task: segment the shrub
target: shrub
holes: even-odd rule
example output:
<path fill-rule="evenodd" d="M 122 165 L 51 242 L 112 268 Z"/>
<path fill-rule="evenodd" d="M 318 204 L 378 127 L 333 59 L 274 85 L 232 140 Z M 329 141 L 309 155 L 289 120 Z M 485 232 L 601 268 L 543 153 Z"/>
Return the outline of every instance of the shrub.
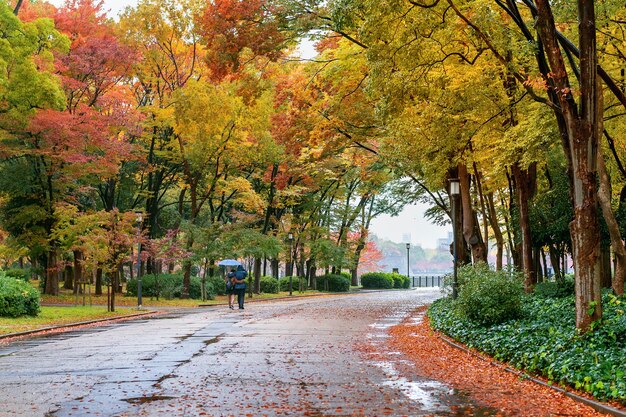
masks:
<path fill-rule="evenodd" d="M 431 324 L 436 329 L 471 347 L 479 350 L 528 373 L 541 375 L 556 385 L 565 384 L 573 388 L 583 390 L 601 401 L 614 400 L 626 405 L 626 383 L 624 379 L 624 364 L 626 360 L 626 350 L 624 344 L 626 329 L 625 296 L 616 297 L 606 290 L 602 299 L 603 318 L 601 322 L 594 323 L 594 330 L 587 334 L 580 334 L 575 327 L 575 296 L 555 298 L 539 296 L 532 294 L 525 299 L 523 317 L 487 327 L 458 314 L 450 297 L 434 301 L 428 312 Z"/>
<path fill-rule="evenodd" d="M 302 291 L 306 290 L 307 285 L 307 281 L 304 277 L 292 276 L 292 291 L 299 291 L 302 284 Z M 284 292 L 289 291 L 289 285 L 290 277 L 288 276 L 280 279 L 279 281 L 280 287 L 280 291 Z M 319 282 L 318 285 L 319 287 Z"/>
<path fill-rule="evenodd" d="M 8 277 L 18 279 L 25 282 L 29 282 L 30 277 L 31 273 L 30 269 L 13 268 L 3 271 L 1 271 L 0 274 L 2 274 L 6 277 Z"/>
<path fill-rule="evenodd" d="M 348 292 L 350 288 L 351 280 L 341 275 L 332 274 L 328 274 L 318 278 L 318 288 L 324 291 L 337 292 Z"/>
<path fill-rule="evenodd" d="M 142 285 L 142 296 L 155 297 L 162 297 L 166 299 L 178 298 L 182 295 L 183 285 L 183 275 L 179 274 L 148 274 L 141 277 Z M 190 277 L 189 299 L 201 299 L 201 280 L 197 277 Z M 127 281 L 127 294 L 130 296 L 137 296 L 137 278 Z M 211 285 L 207 285 L 206 289 L 208 298 L 214 298 L 214 290 Z"/>
<path fill-rule="evenodd" d="M 394 287 L 394 280 L 393 275 L 400 275 L 398 274 L 392 274 L 380 272 L 372 272 L 361 275 L 361 284 L 363 288 L 374 289 L 390 289 Z"/>
<path fill-rule="evenodd" d="M 39 315 L 40 307 L 40 293 L 30 284 L 14 278 L 5 278 L 0 280 L 0 316 L 7 317 L 18 317 L 26 315 L 33 316 Z"/>
<path fill-rule="evenodd" d="M 459 269 L 459 294 L 455 304 L 461 315 L 480 323 L 489 325 L 499 323 L 519 317 L 522 309 L 522 300 L 524 295 L 523 284 L 521 274 L 510 271 L 492 271 L 484 262 L 473 266 L 469 265 Z"/>
<path fill-rule="evenodd" d="M 261 293 L 274 294 L 279 293 L 280 287 L 279 281 L 275 278 L 270 276 L 262 276 L 260 280 L 260 289 Z"/>
<path fill-rule="evenodd" d="M 534 293 L 538 296 L 552 298 L 560 298 L 569 296 L 574 294 L 575 289 L 575 285 L 574 281 L 572 277 L 565 277 L 562 281 L 555 281 L 539 283 L 535 287 Z"/>
<path fill-rule="evenodd" d="M 211 293 L 218 295 L 226 295 L 226 285 L 224 278 L 217 276 L 212 277 L 208 276 L 206 279 L 207 293 L 208 293 L 209 284 L 212 290 Z"/>

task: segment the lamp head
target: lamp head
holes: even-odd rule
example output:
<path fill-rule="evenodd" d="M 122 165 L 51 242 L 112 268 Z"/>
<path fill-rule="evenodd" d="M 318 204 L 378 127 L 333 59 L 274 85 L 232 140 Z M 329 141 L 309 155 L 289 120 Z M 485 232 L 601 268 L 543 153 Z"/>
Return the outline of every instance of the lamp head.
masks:
<path fill-rule="evenodd" d="M 449 191 L 451 196 L 455 196 L 460 194 L 460 182 L 458 178 L 453 178 L 449 179 Z"/>

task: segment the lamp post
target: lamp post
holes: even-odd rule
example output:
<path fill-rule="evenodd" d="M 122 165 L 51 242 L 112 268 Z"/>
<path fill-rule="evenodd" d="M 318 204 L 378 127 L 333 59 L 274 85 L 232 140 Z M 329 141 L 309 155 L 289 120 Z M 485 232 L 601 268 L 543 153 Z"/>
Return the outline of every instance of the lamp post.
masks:
<path fill-rule="evenodd" d="M 137 258 L 137 266 L 138 264 L 137 273 L 137 299 L 138 309 L 142 309 L 142 298 L 141 265 L 141 233 L 143 217 L 143 213 L 140 211 L 135 211 L 136 219 L 138 223 L 138 228 L 137 237 L 138 241 Z"/>
<path fill-rule="evenodd" d="M 453 231 L 453 275 L 452 294 L 452 298 L 455 299 L 458 297 L 458 280 L 457 271 L 458 267 L 457 256 L 457 199 L 460 194 L 460 183 L 458 178 L 453 178 L 449 180 L 449 189 L 451 200 L 451 212 Z"/>
<path fill-rule="evenodd" d="M 406 243 L 407 255 L 407 277 L 410 278 L 410 263 L 409 259 L 410 249 L 410 243 Z"/>
<path fill-rule="evenodd" d="M 289 293 L 290 297 L 292 295 L 293 285 L 292 280 L 293 282 L 293 237 L 294 239 L 293 233 L 288 233 L 288 239 L 290 243 L 289 262 Z"/>

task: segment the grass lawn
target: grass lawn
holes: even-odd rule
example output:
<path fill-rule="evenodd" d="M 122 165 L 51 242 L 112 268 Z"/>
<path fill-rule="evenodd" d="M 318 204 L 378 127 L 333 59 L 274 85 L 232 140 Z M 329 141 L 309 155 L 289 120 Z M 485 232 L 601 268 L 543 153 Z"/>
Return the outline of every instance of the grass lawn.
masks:
<path fill-rule="evenodd" d="M 42 294 L 41 299 L 42 306 L 40 315 L 36 317 L 26 317 L 14 318 L 0 317 L 0 335 L 40 329 L 55 326 L 60 326 L 80 322 L 132 315 L 137 313 L 137 298 L 116 294 L 115 303 L 117 312 L 107 312 L 107 295 L 95 296 L 85 295 L 85 306 L 83 306 L 83 295 L 75 296 L 70 291 L 61 289 L 59 296 L 53 296 Z M 195 308 L 202 305 L 228 304 L 227 296 L 217 296 L 212 300 L 205 301 L 190 299 L 152 299 L 148 297 L 142 297 L 142 307 L 154 309 L 161 307 Z M 287 291 L 276 294 L 253 294 L 252 298 L 246 297 L 246 302 L 262 299 L 270 299 L 290 296 Z M 312 290 L 303 292 L 293 291 L 293 297 L 302 296 L 320 293 Z"/>
<path fill-rule="evenodd" d="M 42 306 L 40 315 L 36 317 L 24 317 L 14 318 L 0 317 L 0 335 L 6 334 L 40 329 L 52 326 L 65 325 L 72 323 L 131 315 L 138 312 L 127 308 L 114 312 L 107 312 L 106 306 Z"/>

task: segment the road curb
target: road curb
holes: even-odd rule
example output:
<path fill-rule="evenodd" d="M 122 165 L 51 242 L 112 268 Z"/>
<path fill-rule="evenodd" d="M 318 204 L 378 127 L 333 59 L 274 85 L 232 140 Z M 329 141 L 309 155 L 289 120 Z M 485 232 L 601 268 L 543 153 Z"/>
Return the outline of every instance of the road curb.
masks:
<path fill-rule="evenodd" d="M 43 328 L 20 332 L 18 332 L 0 335 L 0 341 L 11 338 L 29 336 L 61 329 L 66 328 L 73 328 L 93 324 L 127 320 L 132 320 L 155 315 L 164 313 L 161 311 L 148 311 L 150 312 L 139 313 L 125 316 L 121 316 L 103 319 L 99 319 L 81 322 L 70 323 L 56 326 L 51 326 Z"/>
<path fill-rule="evenodd" d="M 455 348 L 465 352 L 486 362 L 518 376 L 532 381 L 543 386 L 550 388 L 592 408 L 597 411 L 603 413 L 616 417 L 626 417 L 626 411 L 601 403 L 573 393 L 567 390 L 547 383 L 541 380 L 531 376 L 519 370 L 507 366 L 494 360 L 490 360 L 445 336 L 439 333 L 438 337 L 447 344 Z"/>

